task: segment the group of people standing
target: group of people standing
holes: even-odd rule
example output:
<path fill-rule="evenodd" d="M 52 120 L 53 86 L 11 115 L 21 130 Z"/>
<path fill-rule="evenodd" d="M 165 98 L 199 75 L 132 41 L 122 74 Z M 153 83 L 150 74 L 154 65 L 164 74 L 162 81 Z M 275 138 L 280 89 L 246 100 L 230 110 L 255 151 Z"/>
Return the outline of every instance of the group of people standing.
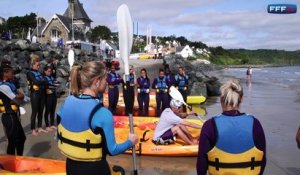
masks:
<path fill-rule="evenodd" d="M 178 74 L 175 75 L 171 74 L 170 69 L 168 65 L 165 66 L 165 69 L 159 69 L 159 75 L 153 80 L 152 85 L 150 79 L 147 74 L 147 70 L 143 67 L 140 71 L 140 75 L 138 78 L 136 75 L 133 66 L 130 66 L 129 75 L 126 81 L 124 76 L 123 78 L 120 74 L 116 73 L 116 69 L 113 64 L 107 76 L 108 90 L 109 109 L 114 115 L 115 113 L 119 98 L 119 85 L 123 85 L 123 93 L 125 105 L 126 114 L 133 110 L 134 99 L 135 93 L 135 86 L 137 90 L 137 97 L 139 108 L 139 116 L 148 116 L 149 114 L 150 91 L 151 88 L 155 91 L 156 95 L 156 115 L 159 116 L 163 110 L 169 106 L 171 99 L 169 92 L 169 88 L 174 85 L 181 93 L 185 101 L 187 100 L 187 93 L 189 86 L 189 76 L 185 72 L 184 68 L 180 67 L 178 70 Z M 183 111 L 186 111 L 185 106 Z"/>
<path fill-rule="evenodd" d="M 38 55 L 31 55 L 31 69 L 27 73 L 27 80 L 30 92 L 31 106 L 32 110 L 31 117 L 31 125 L 32 135 L 36 136 L 37 135 L 42 132 L 46 132 L 51 131 L 56 128 L 54 123 L 55 117 L 55 112 L 57 100 L 56 97 L 56 89 L 59 84 L 56 80 L 56 74 L 55 61 L 52 57 L 45 66 L 42 73 L 40 71 L 40 59 Z M 42 123 L 43 117 L 45 122 L 45 129 L 43 128 Z M 45 112 L 44 110 L 45 107 Z M 37 120 L 37 125 L 36 123 Z"/>

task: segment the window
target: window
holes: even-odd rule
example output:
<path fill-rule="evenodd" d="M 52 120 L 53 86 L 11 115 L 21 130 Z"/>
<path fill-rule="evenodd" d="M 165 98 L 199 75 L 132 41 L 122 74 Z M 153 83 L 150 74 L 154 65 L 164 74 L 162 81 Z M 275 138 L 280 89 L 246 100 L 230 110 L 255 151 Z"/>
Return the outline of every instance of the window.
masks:
<path fill-rule="evenodd" d="M 57 40 L 61 38 L 61 32 L 60 31 L 56 29 L 52 29 L 51 32 L 51 41 L 55 42 L 59 41 Z"/>

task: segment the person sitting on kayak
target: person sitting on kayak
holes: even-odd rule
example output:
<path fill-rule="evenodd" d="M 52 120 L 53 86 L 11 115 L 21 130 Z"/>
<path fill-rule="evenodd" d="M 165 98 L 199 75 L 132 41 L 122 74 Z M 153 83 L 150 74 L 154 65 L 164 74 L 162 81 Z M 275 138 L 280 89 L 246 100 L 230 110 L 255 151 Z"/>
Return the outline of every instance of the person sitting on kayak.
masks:
<path fill-rule="evenodd" d="M 181 108 L 183 104 L 183 103 L 177 100 L 173 99 L 172 99 L 170 103 L 170 108 L 166 108 L 162 113 L 159 120 L 157 125 L 155 131 L 154 130 L 153 142 L 158 145 L 163 144 L 168 144 L 172 143 L 176 141 L 176 135 L 186 143 L 190 145 L 197 144 L 198 140 L 193 137 L 190 133 L 187 128 L 187 126 L 190 127 L 194 128 L 201 129 L 201 126 L 197 124 L 189 122 L 183 119 L 184 118 L 185 118 L 189 115 L 194 115 L 195 113 L 196 112 L 192 111 L 188 113 L 180 113 Z"/>

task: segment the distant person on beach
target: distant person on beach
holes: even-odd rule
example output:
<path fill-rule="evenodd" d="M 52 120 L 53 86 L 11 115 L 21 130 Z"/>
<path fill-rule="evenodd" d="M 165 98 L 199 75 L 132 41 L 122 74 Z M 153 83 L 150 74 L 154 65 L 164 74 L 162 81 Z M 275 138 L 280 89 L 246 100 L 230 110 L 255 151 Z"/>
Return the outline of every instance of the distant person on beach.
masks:
<path fill-rule="evenodd" d="M 187 102 L 187 95 L 188 95 L 187 93 L 189 85 L 189 77 L 185 72 L 184 68 L 183 67 L 179 67 L 178 69 L 178 73 L 179 74 L 175 75 L 174 80 L 174 84 L 175 86 L 179 91 L 183 97 L 184 101 Z M 183 107 L 183 112 L 186 112 L 186 106 Z"/>
<path fill-rule="evenodd" d="M 13 70 L 11 66 L 6 64 L 2 64 L 0 68 L 0 92 L 1 108 L 0 108 L 2 115 L 2 122 L 6 136 L 8 140 L 7 151 L 6 153 L 12 155 L 16 155 L 23 156 L 24 145 L 26 138 L 20 119 L 19 104 L 23 102 L 24 94 L 18 90 L 14 84 L 10 81 L 14 78 Z"/>
<path fill-rule="evenodd" d="M 298 148 L 300 149 L 300 126 L 296 135 L 296 140 Z"/>
<path fill-rule="evenodd" d="M 186 144 L 191 145 L 196 144 L 198 143 L 198 139 L 193 137 L 188 130 L 187 127 L 193 127 L 191 128 L 201 129 L 200 125 L 183 120 L 184 117 L 185 119 L 188 115 L 192 115 L 196 114 L 192 111 L 188 113 L 181 113 L 181 108 L 183 104 L 179 101 L 174 99 L 172 99 L 170 103 L 170 108 L 166 108 L 162 113 L 155 129 L 153 137 L 153 142 L 158 145 L 170 144 L 175 142 L 176 140 L 176 136 L 183 140 Z"/>
<path fill-rule="evenodd" d="M 57 102 L 56 91 L 57 88 L 59 83 L 56 80 L 52 75 L 53 71 L 52 72 L 52 67 L 46 65 L 44 69 L 44 76 L 47 82 L 46 88 L 46 92 L 45 107 L 44 118 L 47 132 L 48 131 L 52 131 L 52 129 L 56 129 L 54 122 L 55 118 L 55 114 L 56 106 Z M 50 123 L 49 121 L 50 118 Z"/>
<path fill-rule="evenodd" d="M 30 92 L 30 98 L 32 111 L 31 118 L 31 125 L 32 135 L 37 136 L 38 134 L 39 133 L 44 132 L 48 132 L 42 128 L 42 124 L 43 112 L 45 104 L 45 100 L 46 96 L 45 87 L 47 84 L 47 82 L 39 71 L 40 65 L 40 59 L 38 55 L 34 55 L 31 55 L 31 70 L 27 72 L 27 78 L 29 86 Z M 36 119 L 37 117 L 38 125 L 37 123 L 38 129 L 36 129 L 36 128 Z"/>
<path fill-rule="evenodd" d="M 169 97 L 168 90 L 170 86 L 170 82 L 165 75 L 163 69 L 160 69 L 159 72 L 159 76 L 155 78 L 152 84 L 152 89 L 155 89 L 156 93 L 156 115 L 159 116 L 163 110 L 169 106 Z"/>
<path fill-rule="evenodd" d="M 149 96 L 150 90 L 150 80 L 147 75 L 147 72 L 145 68 L 142 68 L 140 71 L 140 76 L 137 80 L 137 86 L 138 98 L 137 96 L 139 108 L 139 116 L 148 116 L 149 114 L 149 108 L 150 94 Z"/>
<path fill-rule="evenodd" d="M 108 91 L 108 92 L 109 110 L 114 114 L 115 114 L 117 105 L 119 98 L 119 84 L 123 82 L 123 80 L 120 75 L 121 74 L 116 73 L 116 69 L 115 65 L 111 65 L 111 67 L 110 71 L 107 75 Z"/>
<path fill-rule="evenodd" d="M 239 112 L 240 105 L 243 99 L 243 90 L 238 80 L 229 80 L 220 87 L 221 95 L 220 99 L 223 113 L 210 119 L 205 122 L 201 131 L 197 164 L 197 175 L 206 175 L 207 172 L 212 175 L 219 174 L 263 174 L 266 163 L 266 142 L 264 132 L 259 120 L 248 114 Z"/>
<path fill-rule="evenodd" d="M 247 80 L 251 80 L 252 78 L 253 71 L 251 67 L 249 66 L 246 72 L 247 78 Z"/>
<path fill-rule="evenodd" d="M 129 134 L 128 139 L 122 143 L 117 144 L 115 139 L 114 128 L 114 121 L 112 113 L 100 103 L 99 104 L 98 94 L 104 92 L 106 87 L 106 67 L 100 62 L 95 61 L 91 62 L 87 62 L 82 66 L 73 66 L 71 73 L 71 89 L 72 95 L 68 96 L 57 114 L 58 120 L 58 147 L 67 158 L 66 163 L 66 171 L 67 175 L 111 175 L 110 168 L 106 159 L 107 154 L 112 155 L 117 155 L 122 153 L 138 142 L 138 137 L 134 134 Z"/>
<path fill-rule="evenodd" d="M 134 69 L 135 68 L 131 65 L 129 69 L 129 77 L 128 83 L 124 74 L 123 80 L 125 80 L 121 83 L 123 83 L 123 97 L 125 105 L 125 111 L 126 115 L 129 115 L 129 113 L 133 113 L 134 104 L 135 96 L 135 95 L 136 77 Z"/>

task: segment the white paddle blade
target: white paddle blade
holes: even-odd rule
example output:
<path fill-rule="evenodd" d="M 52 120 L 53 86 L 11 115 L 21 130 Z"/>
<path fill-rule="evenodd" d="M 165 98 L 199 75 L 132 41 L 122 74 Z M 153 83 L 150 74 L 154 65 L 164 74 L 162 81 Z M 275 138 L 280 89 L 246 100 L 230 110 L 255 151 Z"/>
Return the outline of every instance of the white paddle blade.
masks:
<path fill-rule="evenodd" d="M 182 94 L 173 86 L 171 86 L 169 90 L 169 93 L 172 98 L 181 102 L 185 105 L 187 106 L 187 105 L 184 100 Z"/>
<path fill-rule="evenodd" d="M 26 112 L 25 108 L 21 107 L 19 107 L 20 113 L 22 115 L 24 115 Z"/>
<path fill-rule="evenodd" d="M 129 64 L 128 60 L 132 46 L 133 38 L 133 25 L 130 13 L 128 8 L 126 4 L 123 4 L 118 8 L 117 13 L 117 20 L 119 36 L 119 41 L 120 55 L 122 60 L 124 64 L 124 67 L 125 75 L 129 75 Z"/>
<path fill-rule="evenodd" d="M 71 48 L 68 53 L 68 62 L 70 67 L 70 71 L 71 70 L 75 60 L 74 58 L 75 56 L 74 52 Z"/>

